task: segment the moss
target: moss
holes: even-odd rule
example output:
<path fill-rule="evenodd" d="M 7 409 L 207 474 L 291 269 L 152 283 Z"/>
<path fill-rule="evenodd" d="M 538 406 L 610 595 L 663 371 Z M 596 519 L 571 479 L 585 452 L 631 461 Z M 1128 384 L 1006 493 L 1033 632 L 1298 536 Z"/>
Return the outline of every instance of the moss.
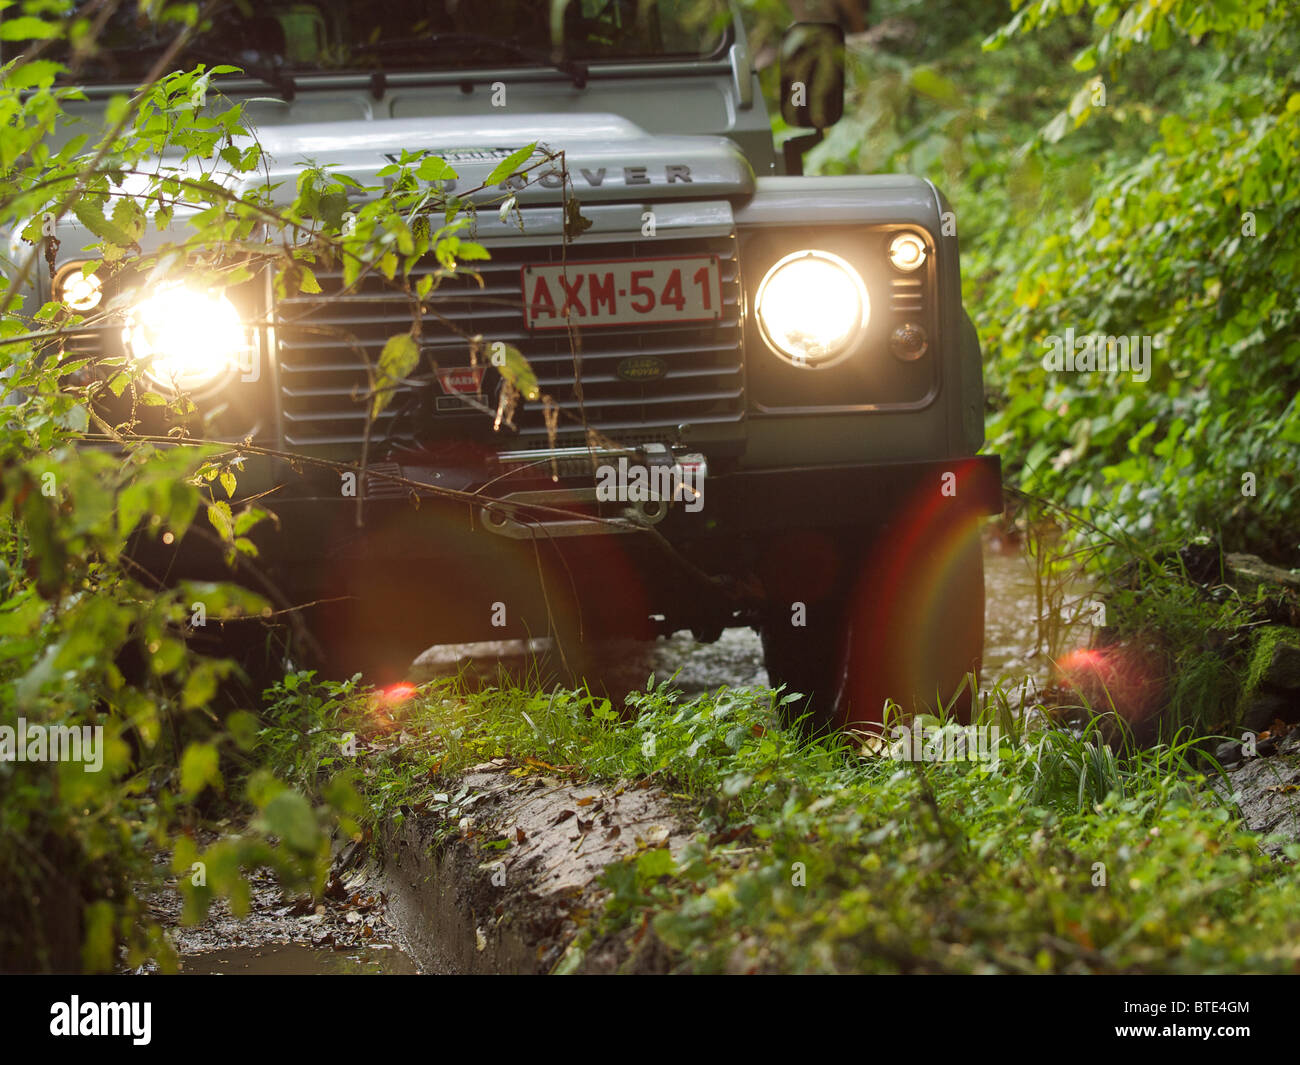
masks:
<path fill-rule="evenodd" d="M 1300 631 L 1288 627 L 1275 625 L 1261 628 L 1257 634 L 1249 658 L 1242 694 L 1243 701 L 1254 695 L 1258 690 L 1266 675 L 1276 647 L 1280 644 L 1288 644 L 1300 648 Z"/>

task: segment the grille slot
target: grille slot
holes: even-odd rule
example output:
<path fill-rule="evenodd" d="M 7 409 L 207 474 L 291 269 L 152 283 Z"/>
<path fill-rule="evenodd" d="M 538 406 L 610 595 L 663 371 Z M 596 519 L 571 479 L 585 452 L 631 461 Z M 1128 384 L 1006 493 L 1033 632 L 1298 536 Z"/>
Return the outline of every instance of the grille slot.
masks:
<path fill-rule="evenodd" d="M 478 364 L 487 363 L 492 342 L 517 346 L 534 369 L 542 389 L 560 405 L 559 442 L 582 442 L 584 409 L 588 426 L 615 441 L 675 438 L 678 425 L 740 425 L 744 410 L 744 371 L 741 345 L 739 272 L 733 235 L 612 242 L 584 241 L 580 249 L 568 247 L 567 262 L 715 255 L 720 261 L 724 313 L 712 323 L 645 323 L 577 328 L 577 362 L 581 369 L 581 406 L 575 384 L 575 357 L 567 330 L 528 331 L 524 326 L 520 277 L 523 265 L 563 262 L 562 248 L 535 244 L 491 246 L 492 261 L 470 264 L 480 271 L 483 287 L 471 278 L 445 279 L 426 299 L 421 341 L 422 362 L 371 428 L 372 447 L 386 442 L 417 446 L 455 437 L 492 438 L 490 418 L 439 413 L 435 399 L 443 393 L 430 363 L 442 369 L 469 367 L 469 344 L 460 334 L 485 338 Z M 378 277 L 364 279 L 344 294 L 341 270 L 317 269 L 321 293 L 278 300 L 274 311 L 284 438 L 291 447 L 360 444 L 365 430 L 367 379 L 363 359 L 375 367 L 385 340 L 411 326 L 412 307 L 402 290 Z M 516 434 L 503 429 L 493 440 L 507 449 L 548 444 L 541 403 L 521 401 L 515 413 Z M 626 381 L 616 372 L 623 359 L 649 355 L 664 361 L 665 376 L 651 381 Z M 488 365 L 480 389 L 494 407 L 501 378 Z M 432 263 L 414 276 L 437 268 Z"/>
<path fill-rule="evenodd" d="M 891 311 L 898 313 L 919 313 L 924 310 L 923 283 L 920 278 L 894 278 L 891 282 Z"/>

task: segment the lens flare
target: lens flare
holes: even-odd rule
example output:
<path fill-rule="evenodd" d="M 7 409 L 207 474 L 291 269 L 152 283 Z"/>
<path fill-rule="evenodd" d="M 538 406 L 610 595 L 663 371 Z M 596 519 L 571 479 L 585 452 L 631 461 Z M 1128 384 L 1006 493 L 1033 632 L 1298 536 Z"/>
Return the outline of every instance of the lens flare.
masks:
<path fill-rule="evenodd" d="M 179 285 L 172 285 L 161 289 L 131 309 L 123 333 L 123 340 L 132 357 L 147 364 L 147 374 L 156 383 L 166 388 L 181 391 L 198 388 L 211 383 L 237 366 L 247 347 L 247 334 L 235 308 L 225 296 L 199 292 Z"/>
<path fill-rule="evenodd" d="M 381 695 L 383 702 L 387 705 L 399 705 L 411 699 L 417 693 L 417 688 L 409 683 L 397 683 L 382 690 Z"/>
<path fill-rule="evenodd" d="M 1065 654 L 1057 664 L 1063 685 L 1077 696 L 1084 708 L 1099 713 L 1113 711 L 1131 723 L 1146 721 L 1162 704 L 1165 685 L 1161 666 L 1156 656 L 1136 646 L 1120 644 L 1101 648 L 1080 648 Z"/>

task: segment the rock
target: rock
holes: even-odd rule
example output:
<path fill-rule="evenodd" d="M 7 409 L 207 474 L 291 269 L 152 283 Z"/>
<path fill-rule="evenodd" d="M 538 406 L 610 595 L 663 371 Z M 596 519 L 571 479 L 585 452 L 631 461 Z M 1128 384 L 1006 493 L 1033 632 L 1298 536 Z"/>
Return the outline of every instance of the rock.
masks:
<path fill-rule="evenodd" d="M 1300 575 L 1265 562 L 1257 556 L 1249 554 L 1231 553 L 1226 556 L 1226 561 L 1231 572 L 1230 576 L 1231 582 L 1243 595 L 1252 596 L 1261 585 L 1270 591 L 1279 587 L 1295 592 L 1300 592 Z"/>
<path fill-rule="evenodd" d="M 1269 728 L 1275 719 L 1286 721 L 1294 719 L 1295 713 L 1295 704 L 1285 696 L 1270 692 L 1257 692 L 1241 700 L 1238 710 L 1238 719 L 1242 729 L 1257 733 Z"/>
<path fill-rule="evenodd" d="M 1266 668 L 1260 686 L 1273 691 L 1288 693 L 1300 692 L 1300 647 L 1280 641 L 1274 646 L 1271 658 Z"/>
<path fill-rule="evenodd" d="M 1260 757 L 1242 759 L 1227 770 L 1227 779 L 1213 785 L 1217 790 L 1238 805 L 1247 827 L 1265 837 L 1260 843 L 1261 849 L 1272 855 L 1280 855 L 1285 844 L 1300 841 L 1300 794 L 1291 790 L 1289 786 L 1300 781 L 1300 730 L 1293 730 L 1289 735 L 1264 741 L 1259 746 Z"/>
<path fill-rule="evenodd" d="M 1270 625 L 1258 630 L 1250 653 L 1241 695 L 1236 710 L 1235 719 L 1242 727 L 1258 731 L 1268 727 L 1275 718 L 1290 723 L 1300 721 L 1300 631 L 1284 626 Z"/>

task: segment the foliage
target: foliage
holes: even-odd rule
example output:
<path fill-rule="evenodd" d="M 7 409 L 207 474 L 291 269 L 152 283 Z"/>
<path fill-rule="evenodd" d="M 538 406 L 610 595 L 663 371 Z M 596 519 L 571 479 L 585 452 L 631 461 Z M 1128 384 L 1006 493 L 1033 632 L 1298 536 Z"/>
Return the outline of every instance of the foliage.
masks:
<path fill-rule="evenodd" d="M 217 78 L 238 68 L 170 69 L 201 15 L 194 5 L 155 0 L 140 4 L 140 17 L 172 29 L 174 40 L 140 88 L 108 99 L 100 127 L 79 131 L 66 106 L 83 95 L 66 85 L 95 46 L 92 25 L 64 4 L 34 0 L 5 15 L 4 40 L 37 39 L 0 70 L 0 229 L 12 235 L 0 291 L 0 724 L 103 728 L 103 768 L 87 773 L 80 762 L 0 762 L 0 907 L 9 917 L 0 933 L 0 966 L 23 969 L 136 966 L 152 955 L 167 963 L 170 949 L 139 898 L 167 878 L 155 858 L 170 849 L 188 920 L 200 919 L 213 897 L 226 896 L 237 914 L 248 902 L 243 870 L 269 865 L 294 886 L 320 889 L 328 862 L 330 831 L 352 832 L 350 788 L 338 779 L 314 801 L 249 765 L 258 719 L 230 704 L 224 683 L 239 672 L 233 661 L 201 655 L 192 644 L 202 625 L 254 624 L 273 612 L 267 600 L 234 584 L 160 584 L 133 562 L 133 543 L 215 539 L 232 564 L 258 552 L 250 533 L 269 512 L 238 494 L 243 457 L 250 447 L 204 443 L 212 427 L 183 389 L 168 393 L 149 386 L 142 361 L 78 354 L 68 337 L 84 329 L 121 329 L 126 308 L 111 301 L 92 312 L 76 313 L 60 302 L 31 303 L 39 271 L 53 272 L 59 245 L 52 226 L 73 216 L 91 239 L 97 277 L 138 276 L 154 289 L 181 277 L 191 290 L 221 292 L 268 271 L 279 295 L 321 291 L 313 269 L 340 263 L 346 283 L 377 274 L 412 296 L 411 331 L 393 339 L 370 374 L 375 414 L 407 372 L 421 325 L 420 298 L 487 252 L 467 235 L 466 203 L 438 191 L 452 168 L 427 153 L 403 153 L 369 188 L 327 166 L 305 163 L 288 189 L 264 180 L 264 153 L 240 105 L 221 98 Z M 218 796 L 248 816 L 248 829 L 199 849 L 195 831 Z M 495 180 L 540 166 L 530 145 Z M 65 65 L 42 55 L 47 43 L 66 38 L 75 44 Z M 122 400 L 120 418 L 99 401 Z M 439 269 L 414 273 L 430 258 Z"/>
<path fill-rule="evenodd" d="M 684 802 L 683 817 L 699 831 L 680 853 L 650 846 L 606 872 L 607 901 L 561 962 L 561 972 L 579 967 L 584 949 L 605 937 L 651 928 L 680 971 L 1064 972 L 1285 971 L 1296 965 L 1296 883 L 1289 864 L 1270 861 L 1205 783 L 1198 746 L 1189 740 L 1118 754 L 1102 742 L 1095 723 L 1074 732 L 1023 719 L 997 690 L 984 701 L 980 724 L 1002 729 L 996 763 L 900 761 L 900 748 L 869 742 L 860 748 L 844 739 L 809 741 L 779 724 L 778 692 L 725 690 L 688 699 L 652 677 L 628 718 L 586 693 L 509 688 L 469 692 L 450 680 L 427 686 L 406 703 L 380 708 L 373 700 L 353 699 L 344 714 L 305 678 L 279 698 L 298 707 L 297 727 L 355 730 L 358 745 L 354 773 L 372 825 L 418 807 L 455 825 L 465 793 L 457 773 L 488 758 L 508 758 L 512 773 L 614 781 L 653 778 Z M 292 746 L 285 733 L 274 741 L 281 767 Z"/>
<path fill-rule="evenodd" d="M 901 170 L 931 176 L 953 201 L 963 249 L 967 303 L 982 337 L 992 412 L 987 437 L 1018 485 L 1074 507 L 1108 530 L 1172 538 L 1209 531 L 1235 547 L 1300 560 L 1294 531 L 1300 461 L 1300 357 L 1293 299 L 1300 259 L 1295 212 L 1299 107 L 1291 56 L 1300 40 L 1295 6 L 1261 0 L 1229 4 L 1182 0 L 1161 4 L 1043 0 L 1022 5 L 1004 27 L 990 25 L 987 17 L 953 18 L 948 6 L 887 2 L 874 6 L 875 32 L 852 51 L 852 99 L 844 121 L 809 159 L 822 172 Z M 1045 339 L 1066 332 L 1155 338 L 1149 378 L 1044 369 Z"/>

